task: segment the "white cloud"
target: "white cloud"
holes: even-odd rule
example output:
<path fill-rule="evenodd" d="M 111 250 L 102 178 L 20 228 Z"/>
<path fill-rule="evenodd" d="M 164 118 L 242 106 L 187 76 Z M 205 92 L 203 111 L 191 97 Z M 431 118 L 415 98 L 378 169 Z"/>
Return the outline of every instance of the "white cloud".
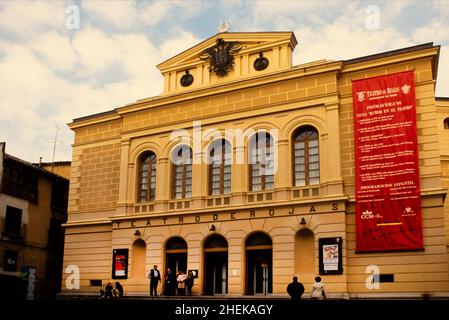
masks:
<path fill-rule="evenodd" d="M 8 141 L 8 152 L 24 159 L 37 162 L 40 156 L 44 156 L 44 161 L 51 161 L 52 145 L 56 123 L 60 125 L 59 142 L 56 159 L 68 159 L 71 152 L 70 144 L 74 136 L 64 124 L 75 118 L 108 110 L 118 107 L 141 98 L 157 95 L 161 92 L 162 79 L 155 66 L 161 59 L 158 51 L 143 34 L 119 34 L 108 37 L 101 31 L 86 27 L 75 36 L 72 48 L 69 40 L 55 33 L 44 33 L 29 45 L 0 40 L 0 50 L 2 54 L 0 61 L 0 83 L 3 87 L 0 91 L 0 104 L 2 108 L 2 116 L 0 120 L 0 140 Z M 71 80 L 55 72 L 55 63 L 65 67 L 76 65 L 83 73 L 90 69 L 90 81 Z M 104 81 L 98 86 L 92 85 L 108 66 L 124 70 L 124 74 L 119 81 L 112 82 Z M 47 50 L 35 48 L 36 42 L 41 40 L 58 50 L 61 46 L 73 56 L 67 61 L 59 60 Z"/>
<path fill-rule="evenodd" d="M 77 55 L 72 46 L 68 37 L 62 35 L 55 31 L 52 31 L 40 34 L 35 39 L 31 41 L 30 46 L 45 62 L 52 69 L 64 71 L 69 71 L 73 69 L 78 59 Z"/>
<path fill-rule="evenodd" d="M 93 75 L 98 72 L 103 71 L 112 64 L 118 62 L 121 58 L 120 52 L 122 48 L 118 46 L 116 42 L 105 34 L 102 30 L 90 27 L 86 27 L 76 33 L 72 41 L 73 46 L 80 58 L 80 63 L 84 65 L 89 72 Z"/>
<path fill-rule="evenodd" d="M 7 140 L 7 152 L 27 160 L 36 161 L 43 155 L 46 162 L 51 160 L 56 122 L 60 127 L 56 160 L 69 159 L 74 135 L 64 124 L 75 118 L 112 109 L 142 98 L 160 94 L 163 81 L 155 65 L 204 40 L 195 30 L 212 27 L 214 31 L 220 19 L 231 19 L 231 31 L 294 30 L 299 42 L 294 55 L 295 64 L 321 59 L 348 59 L 430 41 L 442 44 L 437 90 L 437 95 L 449 95 L 449 44 L 446 6 L 434 4 L 435 16 L 417 28 L 404 31 L 395 26 L 396 19 L 407 17 L 409 1 L 380 3 L 380 30 L 369 30 L 365 27 L 367 3 L 332 1 L 316 2 L 294 1 L 242 1 L 225 3 L 186 1 L 131 2 L 127 1 L 82 1 L 81 29 L 73 32 L 65 28 L 65 8 L 71 1 L 31 2 L 0 2 L 0 105 L 2 109 L 0 120 L 0 140 Z M 159 44 L 151 43 L 152 38 L 165 39 Z M 192 28 L 186 27 L 186 22 L 193 23 Z M 225 11 L 217 13 L 217 6 Z M 191 18 L 198 16 L 196 21 Z"/>
<path fill-rule="evenodd" d="M 416 41 L 420 43 L 429 42 L 434 42 L 435 44 L 444 43 L 449 43 L 449 25 L 447 21 L 443 21 L 439 19 L 435 19 L 428 24 L 424 26 L 420 27 L 413 31 L 412 38 Z"/>
<path fill-rule="evenodd" d="M 438 67 L 438 75 L 436 89 L 436 96 L 449 96 L 449 23 L 440 17 L 434 19 L 429 23 L 413 31 L 412 38 L 418 43 L 434 42 L 435 45 L 441 45 L 439 62 Z M 440 4 L 442 9 L 444 7 Z M 445 9 L 449 8 L 447 5 Z"/>
<path fill-rule="evenodd" d="M 371 31 L 362 28 L 354 29 L 342 23 L 334 23 L 318 29 L 307 27 L 302 27 L 295 31 L 298 38 L 299 43 L 295 51 L 294 58 L 295 65 L 321 59 L 331 59 L 336 60 L 345 59 L 349 59 L 408 46 L 413 45 L 413 43 L 397 31 L 390 28 L 381 30 Z"/>
<path fill-rule="evenodd" d="M 440 57 L 439 61 L 438 70 L 436 90 L 436 96 L 445 97 L 449 97 L 449 45 L 441 46 L 440 53 Z"/>
<path fill-rule="evenodd" d="M 82 2 L 82 7 L 83 11 L 91 15 L 92 20 L 99 20 L 108 24 L 112 25 L 116 28 L 121 29 L 129 29 L 136 25 L 138 17 L 138 13 L 136 9 L 136 3 L 133 1 L 120 0 L 122 1 L 86 1 Z"/>
<path fill-rule="evenodd" d="M 26 38 L 45 30 L 53 30 L 65 28 L 65 9 L 67 4 L 62 1 L 4 1 L 0 3 L 0 30 L 13 34 L 16 38 Z"/>
<path fill-rule="evenodd" d="M 145 25 L 149 26 L 153 26 L 160 22 L 169 11 L 174 2 L 168 1 L 155 1 L 143 7 L 140 12 L 140 16 L 141 22 Z"/>
<path fill-rule="evenodd" d="M 176 55 L 193 46 L 197 44 L 203 40 L 196 37 L 191 33 L 177 29 L 175 32 L 175 36 L 169 39 L 162 43 L 161 48 L 161 53 L 164 60 Z"/>

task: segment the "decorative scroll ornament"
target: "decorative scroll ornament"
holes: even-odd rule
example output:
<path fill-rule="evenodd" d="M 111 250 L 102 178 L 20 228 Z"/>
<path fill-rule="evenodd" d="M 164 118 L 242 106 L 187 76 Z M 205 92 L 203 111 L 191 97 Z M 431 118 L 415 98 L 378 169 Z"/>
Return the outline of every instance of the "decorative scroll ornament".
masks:
<path fill-rule="evenodd" d="M 209 72 L 215 72 L 218 76 L 222 76 L 226 75 L 228 71 L 232 69 L 234 64 L 234 59 L 233 55 L 242 48 L 242 44 L 235 42 L 225 42 L 222 38 L 218 38 L 214 46 L 205 50 L 200 54 L 200 58 L 206 60 L 210 60 Z"/>

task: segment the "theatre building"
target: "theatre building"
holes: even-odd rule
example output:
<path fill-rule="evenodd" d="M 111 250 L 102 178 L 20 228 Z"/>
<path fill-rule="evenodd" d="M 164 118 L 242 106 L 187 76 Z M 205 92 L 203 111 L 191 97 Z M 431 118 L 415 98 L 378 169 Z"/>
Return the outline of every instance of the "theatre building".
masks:
<path fill-rule="evenodd" d="M 449 208 L 446 194 L 449 183 L 449 100 L 434 98 L 440 47 L 430 43 L 348 60 L 335 61 L 323 60 L 292 66 L 292 52 L 298 43 L 293 32 L 222 32 L 157 65 L 165 86 L 160 96 L 141 99 L 110 111 L 73 120 L 69 125 L 75 134 L 70 180 L 69 211 L 65 237 L 63 292 L 68 295 L 95 292 L 98 285 L 119 281 L 128 295 L 149 295 L 148 271 L 156 264 L 160 270 L 194 271 L 196 276 L 192 295 L 218 295 L 235 296 L 258 295 L 277 296 L 286 295 L 286 287 L 295 275 L 305 284 L 307 298 L 316 275 L 321 276 L 331 298 L 344 298 L 449 296 L 448 242 L 449 236 Z M 79 268 L 79 287 L 72 285 L 73 272 Z"/>

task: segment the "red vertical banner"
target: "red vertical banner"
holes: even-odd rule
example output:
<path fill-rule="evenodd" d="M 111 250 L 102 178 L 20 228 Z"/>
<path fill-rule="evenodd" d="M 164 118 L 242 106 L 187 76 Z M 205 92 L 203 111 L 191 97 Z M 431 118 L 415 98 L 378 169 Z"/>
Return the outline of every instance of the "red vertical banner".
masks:
<path fill-rule="evenodd" d="M 356 205 L 357 251 L 364 252 L 375 251 L 414 250 L 423 248 L 421 205 L 419 178 L 414 72 L 412 71 L 353 81 L 353 90 L 355 145 L 356 189 Z"/>

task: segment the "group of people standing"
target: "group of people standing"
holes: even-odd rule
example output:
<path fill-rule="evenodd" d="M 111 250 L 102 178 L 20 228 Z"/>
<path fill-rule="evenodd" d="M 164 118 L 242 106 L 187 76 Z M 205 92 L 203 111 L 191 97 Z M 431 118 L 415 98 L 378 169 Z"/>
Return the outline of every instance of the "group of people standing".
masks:
<path fill-rule="evenodd" d="M 165 296 L 172 296 L 176 295 L 181 296 L 192 294 L 192 288 L 194 284 L 194 274 L 190 269 L 187 275 L 182 271 L 178 271 L 176 274 L 168 267 L 164 276 L 165 283 L 163 292 Z M 302 283 L 298 281 L 298 277 L 294 276 L 292 281 L 287 287 L 287 292 L 291 297 L 292 300 L 298 302 L 304 293 L 305 289 Z M 161 273 L 158 268 L 155 264 L 148 274 L 148 278 L 150 279 L 150 296 L 157 296 L 157 288 L 160 281 L 161 283 Z M 312 287 L 311 298 L 320 300 L 326 298 L 326 293 L 325 286 L 321 281 L 321 277 L 315 277 L 315 282 Z"/>
<path fill-rule="evenodd" d="M 164 276 L 165 283 L 163 292 L 165 296 L 177 296 L 192 295 L 192 288 L 194 284 L 194 280 L 195 276 L 191 270 L 189 270 L 187 275 L 182 271 L 178 271 L 176 274 L 168 267 Z M 124 293 L 123 286 L 117 281 L 114 288 L 111 283 L 108 283 L 104 289 L 100 290 L 100 297 L 104 299 L 111 299 L 114 297 L 123 297 Z M 302 283 L 298 281 L 298 277 L 294 276 L 292 282 L 287 287 L 287 292 L 291 297 L 292 301 L 299 302 L 304 293 L 305 289 Z M 157 287 L 162 278 L 157 266 L 155 264 L 148 274 L 148 278 L 150 279 L 150 296 L 157 296 Z M 311 298 L 321 300 L 326 298 L 326 293 L 325 286 L 321 281 L 321 277 L 317 276 L 312 287 Z"/>
<path fill-rule="evenodd" d="M 191 295 L 192 293 L 192 288 L 194 284 L 194 276 L 192 271 L 189 271 L 187 275 L 182 271 L 178 271 L 176 274 L 168 267 L 164 276 L 165 282 L 163 291 L 165 296 L 169 296 L 180 295 L 178 296 Z M 158 285 L 161 280 L 161 274 L 156 265 L 155 264 L 148 274 L 148 278 L 150 279 L 150 296 L 157 296 L 157 289 Z"/>

